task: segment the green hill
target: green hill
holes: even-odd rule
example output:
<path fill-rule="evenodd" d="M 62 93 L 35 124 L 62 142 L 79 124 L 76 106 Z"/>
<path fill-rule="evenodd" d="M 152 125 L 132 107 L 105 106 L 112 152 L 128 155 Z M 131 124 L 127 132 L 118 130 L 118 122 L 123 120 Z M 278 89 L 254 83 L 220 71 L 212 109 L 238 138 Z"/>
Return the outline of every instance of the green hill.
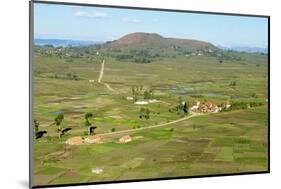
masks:
<path fill-rule="evenodd" d="M 167 49 L 171 49 L 178 50 L 176 49 L 195 50 L 215 50 L 219 49 L 210 43 L 202 41 L 196 40 L 187 39 L 171 38 L 166 38 L 161 36 L 161 35 L 155 33 L 151 33 L 135 32 L 137 33 L 132 33 L 124 36 L 117 40 L 109 42 L 106 43 L 105 47 L 110 48 L 120 48 L 124 49 L 129 48 L 154 48 Z"/>

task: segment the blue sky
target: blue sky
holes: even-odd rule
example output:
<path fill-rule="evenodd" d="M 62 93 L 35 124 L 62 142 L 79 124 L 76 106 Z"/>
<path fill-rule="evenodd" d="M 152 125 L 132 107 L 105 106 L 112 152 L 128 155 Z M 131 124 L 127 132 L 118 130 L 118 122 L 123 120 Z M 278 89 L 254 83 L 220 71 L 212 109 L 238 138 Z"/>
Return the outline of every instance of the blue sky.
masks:
<path fill-rule="evenodd" d="M 147 10 L 122 9 L 65 5 L 45 4 L 35 3 L 34 14 L 34 28 L 35 38 L 70 39 L 74 40 L 97 41 L 102 42 L 117 39 L 127 34 L 135 32 L 142 32 L 157 33 L 165 37 L 171 37 L 202 40 L 210 42 L 216 45 L 233 46 L 267 47 L 268 33 L 267 28 L 268 24 L 266 18 L 218 15 L 188 13 L 155 11 Z"/>

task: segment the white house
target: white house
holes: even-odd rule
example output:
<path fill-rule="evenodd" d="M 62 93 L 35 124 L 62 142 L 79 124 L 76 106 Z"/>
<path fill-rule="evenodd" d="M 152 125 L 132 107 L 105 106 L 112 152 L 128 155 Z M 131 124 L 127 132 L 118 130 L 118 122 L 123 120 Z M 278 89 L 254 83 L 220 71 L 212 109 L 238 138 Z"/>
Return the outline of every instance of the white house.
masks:
<path fill-rule="evenodd" d="M 148 102 L 143 100 L 139 100 L 137 101 L 133 104 L 140 105 L 147 105 L 148 103 Z"/>

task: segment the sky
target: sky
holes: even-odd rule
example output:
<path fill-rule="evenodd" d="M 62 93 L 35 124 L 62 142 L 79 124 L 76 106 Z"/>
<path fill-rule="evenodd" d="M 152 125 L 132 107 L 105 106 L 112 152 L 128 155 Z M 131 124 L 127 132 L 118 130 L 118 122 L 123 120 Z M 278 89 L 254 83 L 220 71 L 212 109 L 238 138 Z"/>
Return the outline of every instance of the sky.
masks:
<path fill-rule="evenodd" d="M 268 40 L 268 23 L 267 18 L 256 17 L 234 16 L 205 14 L 178 12 L 172 12 L 148 10 L 124 9 L 97 7 L 91 7 L 67 5 L 47 4 L 35 3 L 34 10 L 34 34 L 35 38 L 52 39 L 65 39 L 89 41 L 100 42 L 115 40 L 127 34 L 135 32 L 140 32 L 157 33 L 165 37 L 170 37 L 201 40 L 210 42 L 216 45 L 229 46 L 242 46 L 267 48 Z"/>

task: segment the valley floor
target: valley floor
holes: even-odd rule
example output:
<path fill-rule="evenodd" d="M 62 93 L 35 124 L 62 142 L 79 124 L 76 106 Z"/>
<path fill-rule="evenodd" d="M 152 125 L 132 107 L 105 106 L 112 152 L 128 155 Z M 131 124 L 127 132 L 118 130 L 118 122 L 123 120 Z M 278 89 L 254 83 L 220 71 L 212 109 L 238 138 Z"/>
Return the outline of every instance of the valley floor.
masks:
<path fill-rule="evenodd" d="M 267 65 L 263 65 L 257 68 L 254 64 L 242 64 L 231 62 L 220 64 L 215 59 L 203 57 L 186 58 L 182 57 L 175 59 L 169 58 L 149 64 L 121 63 L 109 58 L 105 62 L 101 82 L 95 82 L 100 74 L 101 64 L 93 64 L 80 62 L 66 63 L 52 57 L 44 57 L 36 56 L 35 60 L 34 95 L 34 118 L 40 122 L 40 129 L 49 132 L 46 136 L 34 141 L 34 185 L 63 184 L 139 179 L 221 174 L 232 173 L 268 171 L 268 146 Z M 203 115 L 185 117 L 169 110 L 178 104 L 179 99 L 192 103 L 205 101 L 218 104 L 230 101 L 264 103 L 260 106 Z M 84 125 L 86 112 L 91 112 L 94 116 L 91 123 L 98 128 L 94 131 L 98 134 L 105 133 L 105 142 L 101 144 L 68 145 L 64 142 L 71 137 L 78 136 L 87 137 L 87 129 Z M 153 88 L 155 98 L 159 101 L 143 105 L 137 105 L 132 101 L 125 98 L 132 96 L 131 91 L 133 86 L 141 84 L 146 88 Z M 73 129 L 65 136 L 58 138 L 57 127 L 53 125 L 54 119 L 60 113 L 64 114 L 63 127 Z M 150 118 L 146 120 L 139 118 L 140 108 L 150 108 Z M 119 138 L 127 134 L 131 135 L 133 141 L 122 144 L 118 142 Z M 71 80 L 64 77 L 67 73 L 74 73 L 78 75 L 79 80 Z M 233 80 L 237 81 L 237 86 L 229 86 Z M 126 129 L 134 132 L 123 133 Z"/>

